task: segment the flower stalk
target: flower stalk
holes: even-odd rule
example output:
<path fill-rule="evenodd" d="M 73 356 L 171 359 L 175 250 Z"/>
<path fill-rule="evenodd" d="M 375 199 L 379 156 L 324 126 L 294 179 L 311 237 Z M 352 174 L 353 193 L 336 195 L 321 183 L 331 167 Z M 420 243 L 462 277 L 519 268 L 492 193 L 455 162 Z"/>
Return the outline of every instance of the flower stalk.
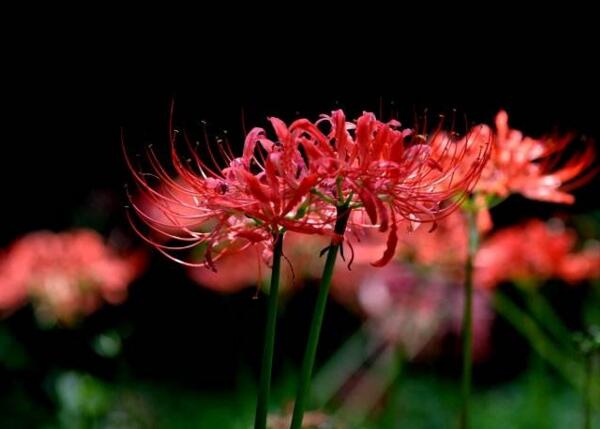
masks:
<path fill-rule="evenodd" d="M 268 300 L 267 319 L 265 329 L 263 352 L 255 419 L 254 429 L 266 429 L 270 391 L 272 368 L 274 349 L 278 303 L 281 261 L 283 245 L 283 232 L 280 232 L 274 237 L 275 241 L 273 257 L 271 279 Z"/>
<path fill-rule="evenodd" d="M 470 428 L 470 396 L 472 376 L 473 331 L 472 322 L 473 314 L 473 284 L 474 262 L 479 240 L 479 235 L 476 222 L 476 211 L 472 209 L 466 210 L 468 231 L 468 244 L 467 255 L 465 265 L 464 292 L 464 300 L 462 330 L 462 406 L 460 422 L 461 429 L 466 429 Z"/>
<path fill-rule="evenodd" d="M 530 315 L 519 307 L 513 301 L 500 291 L 495 292 L 493 302 L 494 308 L 498 314 L 511 324 L 514 328 L 528 340 L 533 350 L 556 369 L 564 378 L 569 383 L 576 389 L 582 390 L 581 381 L 583 377 L 581 367 L 573 362 L 569 357 L 564 355 L 547 337 L 544 332 Z"/>
<path fill-rule="evenodd" d="M 583 429 L 592 429 L 592 387 L 593 365 L 593 357 L 591 353 L 589 353 L 584 356 L 585 364 L 585 368 L 584 372 L 585 376 L 584 383 L 583 408 L 583 414 L 584 418 Z"/>
<path fill-rule="evenodd" d="M 305 352 L 299 384 L 290 429 L 301 429 L 306 403 L 310 388 L 310 384 L 322 325 L 334 268 L 337 256 L 341 243 L 332 241 L 327 252 L 327 257 L 319 288 L 317 300 L 314 311 Z M 342 205 L 337 207 L 337 217 L 334 232 L 343 237 L 350 215 L 349 200 Z"/>

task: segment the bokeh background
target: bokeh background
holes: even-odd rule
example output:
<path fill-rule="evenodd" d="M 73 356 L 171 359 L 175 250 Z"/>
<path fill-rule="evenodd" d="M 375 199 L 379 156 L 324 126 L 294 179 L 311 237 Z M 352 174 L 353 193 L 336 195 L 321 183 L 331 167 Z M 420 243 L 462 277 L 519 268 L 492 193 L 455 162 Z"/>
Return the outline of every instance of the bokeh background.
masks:
<path fill-rule="evenodd" d="M 289 121 L 299 116 L 313 117 L 341 106 L 353 117 L 366 110 L 397 116 L 407 125 L 426 108 L 432 115 L 457 109 L 472 123 L 491 122 L 498 109 L 507 109 L 513 126 L 535 136 L 550 131 L 574 131 L 600 141 L 600 88 L 592 66 L 564 65 L 540 78 L 541 73 L 554 66 L 554 61 L 490 70 L 496 62 L 440 65 L 439 73 L 427 72 L 417 78 L 406 74 L 403 65 L 388 65 L 386 70 L 352 71 L 342 80 L 334 65 L 316 67 L 311 61 L 251 64 L 251 52 L 201 53 L 203 61 L 191 61 L 192 53 L 175 59 L 126 45 L 112 53 L 41 50 L 31 79 L 14 81 L 8 125 L 3 129 L 3 204 L 0 244 L 5 249 L 21 235 L 38 230 L 61 231 L 77 227 L 91 228 L 129 248 L 146 248 L 130 229 L 124 214 L 125 184 L 131 181 L 119 147 L 122 128 L 131 153 L 142 151 L 146 144 L 166 147 L 168 110 L 174 99 L 176 126 L 200 137 L 206 128 L 211 139 L 226 134 L 235 151 L 243 142 L 242 115 L 247 126 L 266 126 L 268 115 Z M 29 305 L 0 320 L 0 427 L 83 428 L 250 428 L 261 349 L 266 300 L 252 286 L 233 294 L 219 294 L 193 282 L 184 269 L 148 249 L 148 264 L 145 272 L 130 285 L 128 299 L 120 305 L 105 305 L 72 327 L 40 327 Z M 497 316 L 491 329 L 491 353 L 475 366 L 474 428 L 562 428 L 580 423 L 581 401 L 580 393 L 533 351 L 531 345 L 515 328 Z M 406 428 L 447 428 L 456 425 L 460 360 L 451 343 L 433 358 L 406 363 L 389 374 L 389 387 L 360 423 L 338 422 L 343 427 Z M 292 399 L 316 292 L 314 282 L 309 281 L 282 301 L 276 348 L 273 409 L 284 413 Z M 497 227 L 509 226 L 532 217 L 547 219 L 558 215 L 600 228 L 599 177 L 575 192 L 577 202 L 572 206 L 556 206 L 513 197 L 493 211 Z M 585 313 L 597 318 L 600 299 L 597 281 L 569 288 L 555 281 L 544 292 L 565 324 L 574 332 L 587 328 Z M 362 318 L 344 305 L 332 300 L 326 314 L 317 364 L 323 367 L 362 326 Z M 503 285 L 510 296 L 511 285 Z"/>

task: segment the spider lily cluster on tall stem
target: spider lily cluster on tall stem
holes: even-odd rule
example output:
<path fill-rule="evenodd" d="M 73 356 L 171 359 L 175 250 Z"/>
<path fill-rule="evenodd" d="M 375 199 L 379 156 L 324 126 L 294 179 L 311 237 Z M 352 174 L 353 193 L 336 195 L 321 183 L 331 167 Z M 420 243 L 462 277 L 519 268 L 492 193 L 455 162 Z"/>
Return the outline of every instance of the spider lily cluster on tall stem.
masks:
<path fill-rule="evenodd" d="M 152 148 L 148 149 L 149 172 L 139 172 L 125 152 L 128 164 L 140 192 L 153 203 L 155 210 L 150 214 L 132 198 L 130 220 L 135 230 L 147 241 L 171 259 L 189 266 L 202 266 L 215 270 L 215 261 L 222 256 L 253 246 L 273 266 L 261 379 L 255 423 L 255 428 L 265 428 L 276 317 L 279 262 L 286 245 L 283 240 L 285 231 L 323 235 L 331 238 L 308 339 L 291 426 L 297 429 L 301 427 L 332 275 L 338 252 L 346 245 L 352 253 L 351 241 L 365 229 L 375 229 L 387 236 L 386 250 L 372 265 L 383 266 L 394 256 L 398 240 L 398 228 L 414 229 L 424 222 L 434 229 L 436 222 L 458 208 L 473 189 L 490 155 L 491 145 L 488 139 L 458 140 L 454 133 L 444 134 L 442 123 L 428 135 L 425 130 L 403 129 L 398 121 L 382 122 L 370 113 L 364 113 L 355 121 L 348 121 L 340 109 L 313 122 L 301 118 L 288 125 L 275 117 L 270 120 L 276 139 L 270 139 L 264 129 L 255 128 L 248 132 L 241 157 L 235 157 L 227 146 L 218 145 L 218 156 L 208 145 L 204 153 L 183 135 L 181 139 L 172 128 L 169 135 L 172 163 L 171 172 L 162 165 Z M 185 261 L 178 253 L 192 248 L 200 249 L 203 259 L 199 262 Z"/>
<path fill-rule="evenodd" d="M 465 265 L 465 302 L 463 322 L 463 403 L 461 419 L 461 429 L 470 427 L 469 411 L 472 357 L 472 309 L 470 304 L 472 300 L 474 266 L 480 234 L 492 228 L 492 222 L 489 212 L 490 202 L 499 203 L 512 194 L 519 194 L 530 199 L 555 203 L 570 204 L 574 203 L 574 196 L 568 192 L 584 183 L 598 171 L 590 168 L 596 155 L 594 149 L 589 141 L 585 142 L 584 149 L 569 157 L 565 155 L 565 150 L 573 140 L 572 135 L 553 136 L 537 139 L 524 136 L 520 131 L 509 128 L 507 112 L 501 110 L 495 118 L 495 130 L 485 125 L 479 126 L 470 133 L 471 139 L 462 139 L 456 143 L 468 149 L 472 145 L 482 141 L 493 141 L 491 155 L 472 191 L 473 197 L 462 206 L 468 221 L 468 250 Z"/>

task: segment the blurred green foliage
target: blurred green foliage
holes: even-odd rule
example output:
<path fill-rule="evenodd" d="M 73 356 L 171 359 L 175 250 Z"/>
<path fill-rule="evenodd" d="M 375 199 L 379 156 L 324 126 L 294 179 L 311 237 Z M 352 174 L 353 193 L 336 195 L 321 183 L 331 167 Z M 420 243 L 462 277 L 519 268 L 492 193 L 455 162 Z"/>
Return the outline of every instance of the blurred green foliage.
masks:
<path fill-rule="evenodd" d="M 198 392 L 185 388 L 141 382 L 130 382 L 107 383 L 84 373 L 67 372 L 56 375 L 52 381 L 57 414 L 33 412 L 32 399 L 16 389 L 9 400 L 12 412 L 5 414 L 5 401 L 0 408 L 0 427 L 38 427 L 46 429 L 83 429 L 148 428 L 181 429 L 189 428 L 250 429 L 253 420 L 254 404 L 254 388 L 246 384 L 233 391 Z M 490 429 L 561 429 L 581 426 L 580 395 L 546 370 L 539 362 L 513 382 L 490 387 L 479 387 L 474 394 L 474 427 Z M 358 426 L 342 425 L 348 429 L 385 429 L 389 428 L 442 429 L 456 427 L 458 400 L 455 381 L 416 372 L 399 376 L 378 410 L 367 422 Z M 294 391 L 292 377 L 286 377 L 275 386 L 272 404 L 275 409 L 285 408 Z M 600 413 L 596 412 L 594 424 L 600 426 Z M 335 416 L 344 425 L 343 416 Z"/>

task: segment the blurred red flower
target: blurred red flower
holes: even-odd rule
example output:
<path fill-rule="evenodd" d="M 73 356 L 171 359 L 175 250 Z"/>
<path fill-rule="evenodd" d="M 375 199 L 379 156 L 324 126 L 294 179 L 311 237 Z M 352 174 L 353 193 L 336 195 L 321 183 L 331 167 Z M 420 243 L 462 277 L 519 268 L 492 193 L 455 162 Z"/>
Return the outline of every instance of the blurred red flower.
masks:
<path fill-rule="evenodd" d="M 475 260 L 476 272 L 475 277 L 477 285 L 486 288 L 491 288 L 504 281 L 532 282 L 536 285 L 541 281 L 553 278 L 561 279 L 571 283 L 575 283 L 600 276 L 600 250 L 597 245 L 580 251 L 576 251 L 577 237 L 575 231 L 566 228 L 560 220 L 554 220 L 549 222 L 533 219 L 519 225 L 503 229 L 495 233 L 484 242 Z"/>
<path fill-rule="evenodd" d="M 449 336 L 457 339 L 460 334 L 462 316 L 463 298 L 459 285 L 435 273 L 418 273 L 414 265 L 394 263 L 381 270 L 371 272 L 369 276 L 363 278 L 358 288 L 358 301 L 362 310 L 371 322 L 370 327 L 373 335 L 386 342 L 401 345 L 407 358 L 411 359 L 439 354 L 443 345 L 442 341 Z M 474 356 L 477 361 L 483 359 L 490 350 L 491 330 L 494 314 L 490 306 L 487 294 L 480 291 L 474 295 Z"/>
<path fill-rule="evenodd" d="M 574 142 L 572 135 L 559 136 L 552 136 L 536 139 L 525 136 L 519 131 L 510 128 L 508 124 L 508 114 L 504 111 L 500 111 L 497 115 L 495 121 L 495 142 L 491 160 L 484 172 L 476 189 L 487 194 L 496 194 L 503 197 L 511 193 L 519 193 L 528 198 L 537 200 L 569 204 L 574 203 L 574 197 L 567 192 L 584 181 L 595 171 L 587 171 L 595 157 L 594 147 L 587 142 L 582 152 L 572 155 L 562 166 L 557 167 L 557 157 L 564 156 L 564 150 Z"/>
<path fill-rule="evenodd" d="M 557 219 L 545 222 L 534 218 L 522 224 L 501 229 L 484 237 L 475 260 L 475 286 L 489 290 L 504 281 L 532 281 L 539 283 L 550 278 L 561 279 L 571 284 L 600 277 L 600 245 L 596 242 L 589 242 L 579 251 L 577 233 Z M 463 279 L 467 249 L 466 220 L 463 213 L 455 212 L 440 222 L 436 230 L 431 232 L 421 229 L 400 234 L 395 259 L 409 263 L 459 284 Z M 334 280 L 334 295 L 342 301 L 352 303 L 350 297 L 356 294 L 357 283 L 375 274 L 368 269 L 368 262 L 373 255 L 378 253 L 385 244 L 379 235 L 366 234 L 359 244 L 355 244 L 352 271 L 343 266 L 338 266 Z"/>
<path fill-rule="evenodd" d="M 128 285 L 142 270 L 145 260 L 143 254 L 135 253 L 125 256 L 118 255 L 116 251 L 104 243 L 101 236 L 90 230 L 76 230 L 71 232 L 55 233 L 44 231 L 31 233 L 17 240 L 0 258 L 0 312 L 10 312 L 31 300 L 35 307 L 36 313 L 42 321 L 49 322 L 73 323 L 78 317 L 88 315 L 97 309 L 103 301 L 113 304 L 120 303 L 126 298 Z"/>
<path fill-rule="evenodd" d="M 258 253 L 258 248 L 250 247 L 239 252 L 226 255 L 215 262 L 217 272 L 201 267 L 188 267 L 189 276 L 201 286 L 223 293 L 234 293 L 249 287 L 262 285 L 270 278 L 271 270 L 268 258 Z M 294 286 L 300 286 L 305 278 L 317 278 L 320 274 L 321 268 L 319 262 L 319 252 L 328 245 L 328 240 L 324 237 L 316 235 L 306 236 L 299 233 L 287 232 L 283 252 L 285 260 L 281 268 L 281 277 L 280 281 L 282 290 L 289 290 Z"/>
<path fill-rule="evenodd" d="M 465 148 L 472 158 L 478 155 L 480 143 L 492 141 L 493 145 L 491 156 L 474 188 L 476 194 L 475 201 L 479 214 L 478 223 L 481 230 L 491 230 L 491 218 L 487 210 L 489 202 L 497 198 L 505 198 L 512 194 L 522 194 L 525 198 L 556 203 L 573 204 L 574 196 L 568 192 L 588 181 L 598 170 L 590 168 L 595 158 L 594 145 L 588 140 L 578 152 L 571 134 L 559 136 L 553 135 L 537 139 L 525 136 L 521 131 L 509 128 L 508 115 L 505 111 L 500 111 L 495 117 L 495 129 L 485 125 L 479 125 L 473 128 L 467 136 L 457 142 L 458 146 Z M 440 133 L 432 144 L 436 154 L 446 150 L 443 143 L 444 133 Z"/>

